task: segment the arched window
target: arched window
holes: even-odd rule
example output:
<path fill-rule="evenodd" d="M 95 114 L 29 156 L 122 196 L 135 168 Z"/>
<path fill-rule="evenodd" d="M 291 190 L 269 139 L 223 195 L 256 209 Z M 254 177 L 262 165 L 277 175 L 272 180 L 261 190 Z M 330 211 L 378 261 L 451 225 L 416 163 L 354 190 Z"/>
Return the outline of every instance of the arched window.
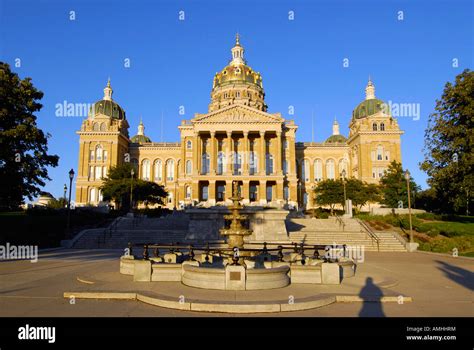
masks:
<path fill-rule="evenodd" d="M 327 179 L 335 179 L 335 164 L 334 160 L 330 159 L 326 161 L 326 169 Z"/>
<path fill-rule="evenodd" d="M 162 180 L 162 161 L 159 159 L 154 161 L 154 181 L 157 182 L 161 182 Z"/>
<path fill-rule="evenodd" d="M 314 163 L 314 173 L 315 181 L 322 181 L 322 176 L 323 178 L 322 171 L 322 162 L 320 159 L 316 159 Z"/>
<path fill-rule="evenodd" d="M 97 145 L 96 148 L 96 159 L 97 161 L 101 161 L 102 159 L 103 150 L 101 145 Z"/>
<path fill-rule="evenodd" d="M 142 162 L 142 166 L 141 177 L 143 180 L 149 181 L 150 179 L 150 162 L 148 159 L 144 159 Z"/>
<path fill-rule="evenodd" d="M 95 157 L 95 151 L 93 150 L 90 151 L 90 155 L 89 159 L 90 161 L 94 161 Z"/>
<path fill-rule="evenodd" d="M 99 188 L 98 193 L 98 201 L 101 202 L 103 201 L 103 195 L 101 190 Z"/>
<path fill-rule="evenodd" d="M 93 131 L 99 131 L 100 128 L 99 123 L 97 123 L 97 122 L 93 124 Z"/>
<path fill-rule="evenodd" d="M 186 148 L 189 150 L 193 149 L 192 148 L 192 141 L 190 140 L 188 140 L 186 144 Z"/>
<path fill-rule="evenodd" d="M 174 179 L 174 160 L 169 159 L 166 163 L 166 174 L 167 181 L 173 181 Z"/>
<path fill-rule="evenodd" d="M 377 148 L 377 160 L 379 161 L 383 160 L 383 148 L 380 144 Z"/>
<path fill-rule="evenodd" d="M 106 124 L 105 123 L 101 123 L 100 127 L 100 131 L 106 131 Z"/>
<path fill-rule="evenodd" d="M 188 175 L 192 174 L 192 162 L 191 160 L 187 160 L 186 163 L 186 174 Z"/>
<path fill-rule="evenodd" d="M 90 166 L 89 169 L 89 180 L 94 180 L 95 178 L 95 168 L 94 166 Z"/>
<path fill-rule="evenodd" d="M 234 152 L 233 157 L 234 155 L 234 175 L 241 175 L 242 165 L 242 155 L 238 152 Z"/>
<path fill-rule="evenodd" d="M 96 180 L 101 179 L 102 179 L 102 167 L 98 166 L 96 166 L 95 169 L 95 178 Z"/>
<path fill-rule="evenodd" d="M 238 90 L 236 93 L 236 97 L 239 98 L 240 98 L 240 93 Z"/>
<path fill-rule="evenodd" d="M 309 166 L 309 161 L 306 159 L 305 158 L 302 162 L 302 170 L 301 168 L 302 180 L 308 183 L 310 175 Z"/>
<path fill-rule="evenodd" d="M 385 125 L 383 121 L 380 125 L 380 129 L 381 131 L 385 131 Z"/>
<path fill-rule="evenodd" d="M 273 174 L 273 156 L 271 154 L 267 154 L 266 157 L 266 174 L 269 175 Z"/>
<path fill-rule="evenodd" d="M 250 175 L 254 175 L 257 174 L 258 170 L 258 157 L 256 152 L 252 151 L 250 154 L 249 171 Z"/>
<path fill-rule="evenodd" d="M 377 131 L 378 130 L 377 123 L 374 122 L 372 126 L 373 130 L 373 131 Z"/>
<path fill-rule="evenodd" d="M 225 165 L 225 153 L 221 151 L 219 153 L 218 151 L 217 168 L 217 173 L 218 175 L 222 175 L 224 173 Z"/>
<path fill-rule="evenodd" d="M 210 159 L 209 154 L 205 153 L 203 153 L 202 156 L 201 173 L 202 175 L 207 174 L 209 173 Z"/>
<path fill-rule="evenodd" d="M 97 192 L 96 188 L 91 188 L 90 191 L 89 202 L 94 203 L 97 201 Z"/>
<path fill-rule="evenodd" d="M 186 195 L 186 199 L 190 199 L 191 197 L 191 186 L 186 186 L 185 195 Z"/>
<path fill-rule="evenodd" d="M 386 151 L 385 154 L 385 161 L 389 161 L 390 159 L 390 151 Z"/>

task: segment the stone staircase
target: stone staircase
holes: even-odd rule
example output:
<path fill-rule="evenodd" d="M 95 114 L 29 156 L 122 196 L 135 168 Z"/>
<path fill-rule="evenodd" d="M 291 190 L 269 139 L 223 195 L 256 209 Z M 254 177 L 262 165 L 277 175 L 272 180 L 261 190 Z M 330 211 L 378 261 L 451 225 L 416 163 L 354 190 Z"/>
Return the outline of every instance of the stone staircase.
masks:
<path fill-rule="evenodd" d="M 136 244 L 139 243 L 163 243 L 184 242 L 188 231 L 189 219 L 185 213 L 176 213 L 160 218 L 141 218 L 119 217 L 108 227 L 104 229 L 92 229 L 81 232 L 79 237 L 72 243 L 71 248 L 96 249 L 101 249 L 126 248 L 129 242 Z"/>
<path fill-rule="evenodd" d="M 354 246 L 364 246 L 365 251 L 378 251 L 407 252 L 404 245 L 392 232 L 368 232 L 367 228 L 355 219 L 344 218 L 339 221 L 333 218 L 327 219 L 291 219 L 287 220 L 287 228 L 290 242 L 304 242 L 310 244 L 332 245 L 333 244 L 344 244 Z"/>

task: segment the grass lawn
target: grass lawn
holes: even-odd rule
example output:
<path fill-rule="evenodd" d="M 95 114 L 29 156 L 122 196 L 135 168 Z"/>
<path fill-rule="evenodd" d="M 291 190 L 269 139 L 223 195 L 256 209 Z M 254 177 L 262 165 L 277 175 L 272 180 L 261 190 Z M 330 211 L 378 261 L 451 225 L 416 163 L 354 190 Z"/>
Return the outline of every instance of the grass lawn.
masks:
<path fill-rule="evenodd" d="M 412 220 L 415 241 L 420 244 L 419 248 L 420 250 L 444 253 L 452 253 L 456 248 L 460 256 L 474 256 L 474 217 L 470 216 L 456 216 L 438 215 L 426 213 L 412 216 Z M 409 220 L 408 215 L 389 215 L 383 216 L 379 215 L 359 214 L 358 217 L 366 222 L 375 230 L 393 230 L 398 232 L 403 236 L 408 238 L 409 232 Z"/>

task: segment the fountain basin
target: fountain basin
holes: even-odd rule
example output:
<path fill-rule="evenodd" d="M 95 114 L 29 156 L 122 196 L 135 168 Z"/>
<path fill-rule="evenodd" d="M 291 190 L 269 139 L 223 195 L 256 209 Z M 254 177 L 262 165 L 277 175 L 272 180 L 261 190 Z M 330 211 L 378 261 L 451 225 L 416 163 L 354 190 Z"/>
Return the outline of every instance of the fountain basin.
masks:
<path fill-rule="evenodd" d="M 212 268 L 184 265 L 183 270 L 182 283 L 192 287 L 205 289 L 228 290 L 259 290 L 281 288 L 289 285 L 290 281 L 288 274 L 289 270 L 289 266 L 282 266 L 274 268 L 251 269 L 247 269 L 243 266 L 239 266 L 229 265 L 223 268 Z"/>

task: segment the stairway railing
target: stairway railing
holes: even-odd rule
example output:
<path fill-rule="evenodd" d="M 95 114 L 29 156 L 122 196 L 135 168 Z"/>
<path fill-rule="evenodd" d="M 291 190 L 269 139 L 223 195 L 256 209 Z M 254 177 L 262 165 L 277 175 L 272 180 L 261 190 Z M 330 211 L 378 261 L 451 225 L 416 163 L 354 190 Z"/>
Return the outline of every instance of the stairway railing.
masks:
<path fill-rule="evenodd" d="M 336 222 L 339 224 L 339 227 L 343 227 L 342 228 L 343 233 L 345 230 L 345 224 L 341 217 L 337 215 L 335 215 Z"/>
<path fill-rule="evenodd" d="M 377 246 L 377 251 L 380 251 L 380 245 L 379 247 L 380 241 L 380 240 L 376 234 L 373 231 L 366 223 L 361 220 L 356 218 L 357 222 L 360 224 L 361 228 L 361 232 L 365 232 L 370 239 L 372 240 L 372 244 L 375 242 Z"/>

